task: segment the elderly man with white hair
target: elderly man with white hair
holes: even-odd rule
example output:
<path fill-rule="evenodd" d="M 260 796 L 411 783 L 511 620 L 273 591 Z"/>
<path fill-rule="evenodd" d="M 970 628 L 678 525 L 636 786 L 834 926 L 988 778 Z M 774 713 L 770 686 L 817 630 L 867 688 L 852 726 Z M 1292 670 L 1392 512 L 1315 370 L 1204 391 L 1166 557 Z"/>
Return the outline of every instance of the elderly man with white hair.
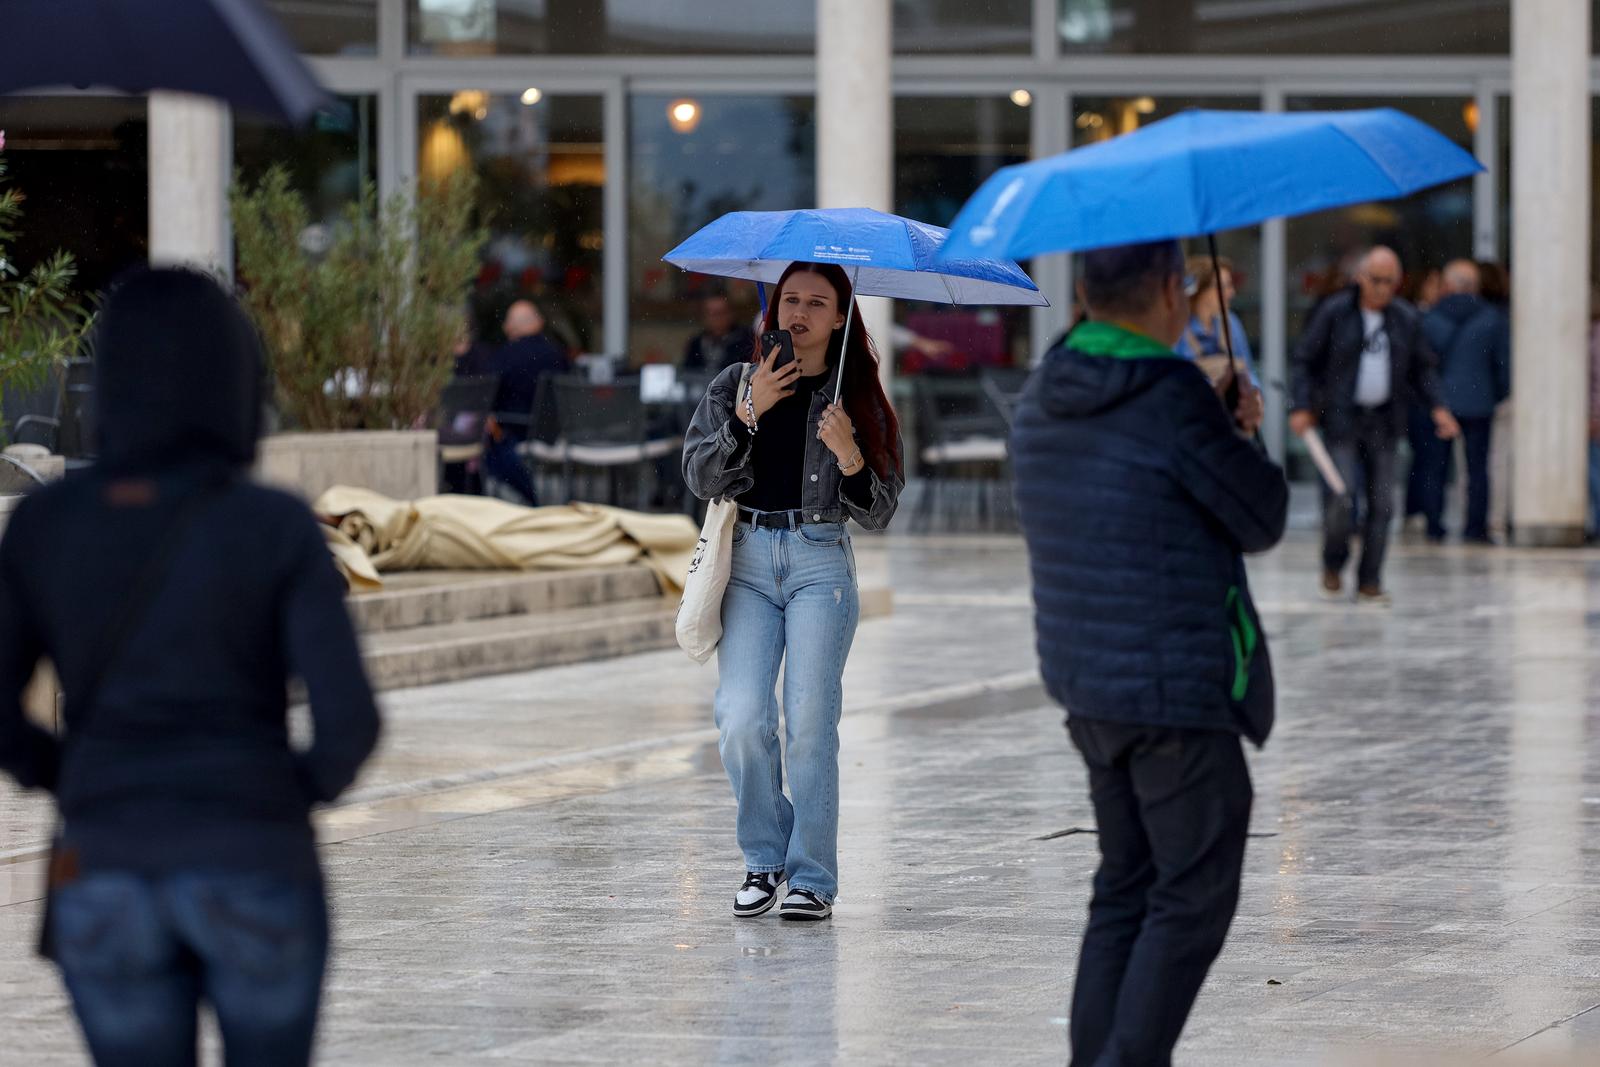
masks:
<path fill-rule="evenodd" d="M 1449 441 L 1459 430 L 1455 420 L 1439 399 L 1435 357 L 1422 328 L 1422 318 L 1414 306 L 1397 296 L 1403 276 L 1399 256 L 1381 245 L 1363 256 L 1354 287 L 1327 300 L 1311 318 L 1293 352 L 1293 409 L 1290 416 L 1291 431 L 1302 436 L 1318 426 L 1347 485 L 1365 484 L 1366 496 L 1361 555 L 1356 577 L 1357 602 L 1385 605 L 1389 599 L 1382 582 L 1382 570 L 1393 512 L 1397 446 L 1406 429 L 1408 405 L 1415 399 L 1430 410 L 1438 437 Z M 1323 594 L 1339 597 L 1344 589 L 1342 572 L 1350 557 L 1353 499 L 1324 493 Z M 1358 464 L 1365 478 L 1357 478 Z"/>

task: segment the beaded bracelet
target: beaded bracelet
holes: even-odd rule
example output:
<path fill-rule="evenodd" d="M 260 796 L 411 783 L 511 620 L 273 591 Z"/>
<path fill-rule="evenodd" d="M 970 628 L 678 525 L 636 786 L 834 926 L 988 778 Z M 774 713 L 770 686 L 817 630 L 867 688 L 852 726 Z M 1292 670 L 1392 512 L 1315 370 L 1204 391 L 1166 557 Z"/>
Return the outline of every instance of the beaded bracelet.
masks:
<path fill-rule="evenodd" d="M 747 386 L 744 394 L 743 405 L 748 418 L 744 420 L 749 430 L 753 435 L 758 429 L 758 421 L 753 402 L 753 386 Z"/>

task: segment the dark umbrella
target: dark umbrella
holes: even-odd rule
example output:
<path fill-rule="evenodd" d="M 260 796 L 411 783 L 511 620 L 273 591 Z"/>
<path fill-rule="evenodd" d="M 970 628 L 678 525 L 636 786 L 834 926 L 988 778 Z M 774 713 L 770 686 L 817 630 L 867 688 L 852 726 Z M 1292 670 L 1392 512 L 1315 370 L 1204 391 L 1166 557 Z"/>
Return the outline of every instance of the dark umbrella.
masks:
<path fill-rule="evenodd" d="M 219 98 L 238 109 L 299 125 L 330 101 L 277 21 L 255 0 L 6 0 L 0 7 L 0 93 L 61 86 L 113 88 L 134 94 L 164 89 Z"/>

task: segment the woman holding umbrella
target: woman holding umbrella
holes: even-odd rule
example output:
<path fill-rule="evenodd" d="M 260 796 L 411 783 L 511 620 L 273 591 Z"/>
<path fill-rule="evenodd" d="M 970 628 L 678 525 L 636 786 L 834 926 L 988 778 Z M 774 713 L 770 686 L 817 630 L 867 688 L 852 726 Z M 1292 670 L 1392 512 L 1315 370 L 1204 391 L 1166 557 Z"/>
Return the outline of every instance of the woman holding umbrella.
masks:
<path fill-rule="evenodd" d="M 748 873 L 735 898 L 735 916 L 756 917 L 778 905 L 782 919 L 828 919 L 837 889 L 838 725 L 842 707 L 842 675 L 859 616 L 856 570 L 846 520 L 876 531 L 889 525 L 905 480 L 897 417 L 880 384 L 876 354 L 854 303 L 853 289 L 843 268 L 832 264 L 792 263 L 779 279 L 762 328 L 789 331 L 795 359 L 779 367 L 780 346 L 756 355 L 756 364 L 730 367 L 712 382 L 685 437 L 684 468 L 688 486 L 702 500 L 733 496 L 740 508 L 733 538 L 732 572 L 722 605 L 724 633 L 718 651 L 720 685 L 714 702 L 720 750 L 738 805 L 736 833 Z M 785 665 L 783 703 L 790 797 L 784 796 L 776 688 L 780 665 Z"/>

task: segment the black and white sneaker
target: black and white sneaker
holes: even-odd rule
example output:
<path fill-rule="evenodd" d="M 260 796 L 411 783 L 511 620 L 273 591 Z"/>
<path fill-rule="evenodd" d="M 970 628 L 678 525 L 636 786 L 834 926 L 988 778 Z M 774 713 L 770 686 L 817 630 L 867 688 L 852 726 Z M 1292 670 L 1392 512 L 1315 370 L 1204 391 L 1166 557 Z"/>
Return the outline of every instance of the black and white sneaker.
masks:
<path fill-rule="evenodd" d="M 832 906 L 807 889 L 793 889 L 783 901 L 779 909 L 779 917 L 786 920 L 807 921 L 815 921 L 827 919 L 831 916 Z"/>
<path fill-rule="evenodd" d="M 747 872 L 747 878 L 735 898 L 734 913 L 736 917 L 754 917 L 767 913 L 778 901 L 786 884 L 783 872 Z"/>

